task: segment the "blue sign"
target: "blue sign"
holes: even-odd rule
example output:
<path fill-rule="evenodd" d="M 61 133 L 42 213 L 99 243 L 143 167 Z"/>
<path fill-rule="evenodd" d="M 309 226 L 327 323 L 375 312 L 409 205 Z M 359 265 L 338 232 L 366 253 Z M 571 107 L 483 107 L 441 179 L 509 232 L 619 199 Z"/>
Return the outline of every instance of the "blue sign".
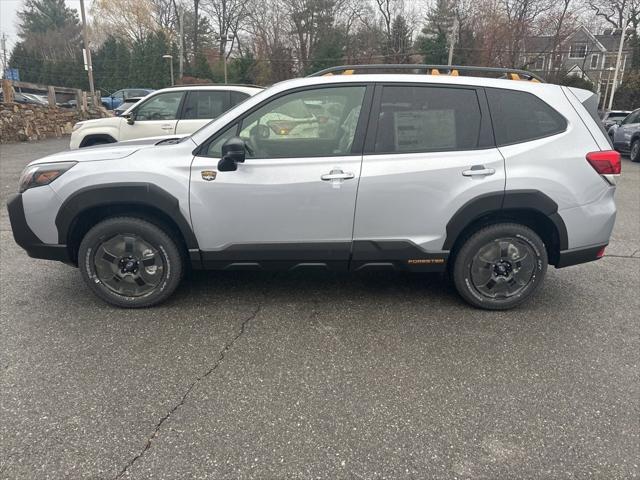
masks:
<path fill-rule="evenodd" d="M 13 81 L 20 81 L 19 72 L 19 70 L 14 68 L 6 68 L 4 71 L 4 78 Z"/>

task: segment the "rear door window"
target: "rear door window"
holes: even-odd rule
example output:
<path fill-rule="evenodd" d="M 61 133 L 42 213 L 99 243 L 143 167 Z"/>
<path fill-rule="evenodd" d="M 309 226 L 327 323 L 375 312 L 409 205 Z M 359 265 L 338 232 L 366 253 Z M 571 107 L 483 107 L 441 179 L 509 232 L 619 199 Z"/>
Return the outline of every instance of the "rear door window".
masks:
<path fill-rule="evenodd" d="M 481 121 L 482 115 L 476 91 L 471 89 L 424 86 L 399 85 L 395 86 L 384 86 L 379 110 L 375 146 L 375 153 L 402 153 L 465 150 L 478 148 L 480 141 Z"/>
<path fill-rule="evenodd" d="M 230 94 L 231 99 L 230 106 L 231 107 L 232 107 L 240 103 L 241 103 L 249 97 L 247 93 L 235 91 L 231 91 Z"/>
<path fill-rule="evenodd" d="M 214 119 L 228 109 L 228 91 L 193 91 L 188 93 L 185 103 L 182 119 Z"/>
<path fill-rule="evenodd" d="M 489 103 L 496 141 L 498 146 L 520 143 L 560 133 L 566 130 L 567 124 L 565 118 L 542 100 L 534 95 L 527 92 L 490 88 L 486 90 Z"/>

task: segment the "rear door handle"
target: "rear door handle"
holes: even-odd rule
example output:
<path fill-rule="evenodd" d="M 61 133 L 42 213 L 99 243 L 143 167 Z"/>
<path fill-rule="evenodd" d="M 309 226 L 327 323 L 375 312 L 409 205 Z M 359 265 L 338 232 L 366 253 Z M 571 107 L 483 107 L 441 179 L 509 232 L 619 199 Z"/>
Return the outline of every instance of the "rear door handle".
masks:
<path fill-rule="evenodd" d="M 472 166 L 470 169 L 462 171 L 462 175 L 467 177 L 472 176 L 487 176 L 495 174 L 496 170 L 492 168 L 486 168 L 480 164 L 476 166 Z"/>
<path fill-rule="evenodd" d="M 161 129 L 166 130 L 173 130 L 173 125 L 169 124 L 165 124 L 161 126 Z"/>
<path fill-rule="evenodd" d="M 334 170 L 330 172 L 332 173 L 322 175 L 321 180 L 325 181 L 340 180 L 353 179 L 355 176 L 355 174 L 348 172 L 336 171 Z"/>

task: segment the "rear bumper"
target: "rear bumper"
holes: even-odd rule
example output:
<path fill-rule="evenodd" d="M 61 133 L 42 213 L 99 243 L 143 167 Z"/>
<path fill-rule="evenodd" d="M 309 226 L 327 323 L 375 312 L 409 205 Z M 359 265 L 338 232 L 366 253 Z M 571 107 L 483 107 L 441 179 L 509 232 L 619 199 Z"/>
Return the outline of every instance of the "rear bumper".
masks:
<path fill-rule="evenodd" d="M 52 244 L 46 244 L 41 241 L 30 228 L 26 220 L 21 193 L 17 194 L 10 199 L 7 205 L 11 226 L 14 238 L 17 244 L 25 250 L 30 257 L 42 259 L 54 260 L 63 262 L 73 264 L 66 245 Z"/>
<path fill-rule="evenodd" d="M 562 268 L 570 266 L 589 262 L 601 259 L 604 248 L 608 245 L 601 245 L 565 250 L 560 252 L 556 268 Z"/>

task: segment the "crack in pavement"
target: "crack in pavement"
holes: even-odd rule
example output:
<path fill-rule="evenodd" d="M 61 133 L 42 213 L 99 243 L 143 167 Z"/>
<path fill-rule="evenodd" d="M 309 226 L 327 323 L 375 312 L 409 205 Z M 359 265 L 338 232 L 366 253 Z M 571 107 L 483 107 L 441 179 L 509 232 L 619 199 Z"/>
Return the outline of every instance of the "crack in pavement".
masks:
<path fill-rule="evenodd" d="M 162 417 L 155 427 L 153 432 L 148 438 L 144 448 L 128 462 L 115 478 L 115 480 L 122 478 L 134 464 L 138 460 L 151 448 L 152 441 L 156 438 L 164 422 L 168 420 L 174 412 L 183 405 L 189 395 L 197 385 L 200 382 L 214 372 L 221 363 L 227 353 L 238 339 L 243 335 L 249 322 L 256 318 L 263 305 L 259 305 L 249 317 L 242 321 L 239 332 L 223 347 L 215 364 L 203 374 L 198 377 L 190 384 L 178 403 L 173 407 L 169 411 L 166 415 Z"/>
<path fill-rule="evenodd" d="M 640 259 L 640 257 L 636 257 L 635 255 L 640 251 L 639 249 L 638 251 L 634 252 L 630 255 L 625 255 L 609 254 L 605 254 L 604 257 L 623 258 L 636 259 Z"/>

